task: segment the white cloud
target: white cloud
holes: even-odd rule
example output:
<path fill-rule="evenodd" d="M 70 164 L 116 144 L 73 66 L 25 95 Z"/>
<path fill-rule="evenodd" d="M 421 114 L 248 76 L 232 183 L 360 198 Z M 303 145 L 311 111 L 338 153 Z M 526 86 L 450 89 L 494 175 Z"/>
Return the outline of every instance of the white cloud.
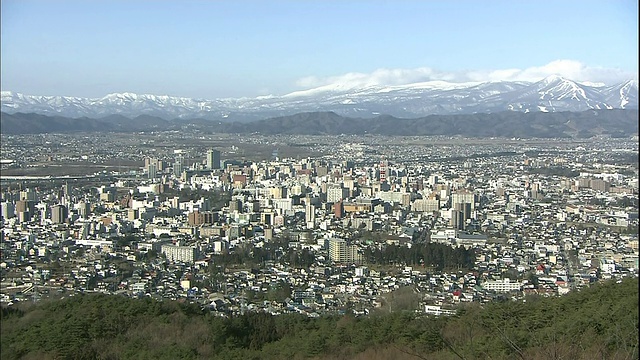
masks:
<path fill-rule="evenodd" d="M 317 87 L 331 85 L 351 88 L 373 86 L 400 85 L 419 82 L 430 81 L 436 79 L 440 80 L 453 79 L 454 75 L 436 71 L 427 67 L 412 69 L 388 69 L 384 68 L 378 69 L 370 73 L 364 73 L 352 72 L 337 76 L 322 78 L 311 76 L 299 79 L 296 83 L 297 86 L 304 88 Z"/>
<path fill-rule="evenodd" d="M 512 81 L 527 81 L 531 82 L 538 81 L 550 75 L 559 75 L 575 81 L 611 84 L 638 77 L 637 73 L 630 72 L 619 69 L 588 66 L 578 61 L 570 60 L 556 60 L 545 65 L 523 69 L 514 68 L 510 69 L 486 70 L 451 72 L 440 71 L 427 67 L 423 67 L 412 69 L 390 69 L 382 68 L 369 73 L 362 73 L 354 72 L 336 76 L 324 77 L 309 76 L 296 81 L 296 85 L 301 88 L 308 89 L 317 87 L 350 89 L 372 86 L 385 86 L 400 85 L 430 81 L 467 82 Z"/>

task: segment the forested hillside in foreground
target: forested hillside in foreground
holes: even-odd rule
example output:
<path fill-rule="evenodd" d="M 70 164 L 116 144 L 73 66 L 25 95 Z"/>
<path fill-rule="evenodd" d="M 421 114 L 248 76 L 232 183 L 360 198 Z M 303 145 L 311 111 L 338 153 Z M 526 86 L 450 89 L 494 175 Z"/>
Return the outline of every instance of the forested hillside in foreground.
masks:
<path fill-rule="evenodd" d="M 638 278 L 598 285 L 558 298 L 531 297 L 524 303 L 506 302 L 492 303 L 482 307 L 472 304 L 460 310 L 456 317 L 438 318 L 410 313 L 380 313 L 360 318 L 347 316 L 310 319 L 299 315 L 274 316 L 254 313 L 228 319 L 214 316 L 193 305 L 170 302 L 158 302 L 148 299 L 136 300 L 117 296 L 95 295 L 78 295 L 66 299 L 2 309 L 1 359 L 233 359 L 466 359 L 638 359 Z"/>

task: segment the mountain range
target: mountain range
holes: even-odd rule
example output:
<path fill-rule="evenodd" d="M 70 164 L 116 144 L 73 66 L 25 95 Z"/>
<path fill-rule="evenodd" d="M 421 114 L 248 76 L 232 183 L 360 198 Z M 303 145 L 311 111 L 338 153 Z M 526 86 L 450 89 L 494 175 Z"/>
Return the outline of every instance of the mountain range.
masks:
<path fill-rule="evenodd" d="M 309 112 L 248 122 L 226 122 L 201 119 L 180 119 L 166 120 L 159 117 L 143 115 L 130 119 L 121 115 L 112 115 L 96 119 L 84 117 L 74 118 L 27 113 L 1 114 L 0 129 L 1 134 L 92 132 L 126 132 L 175 130 L 180 131 L 196 131 L 200 133 L 283 134 L 322 135 L 362 135 L 369 134 L 409 136 L 432 135 L 479 137 L 557 138 L 564 137 L 585 138 L 597 135 L 608 135 L 612 137 L 629 137 L 638 134 L 638 111 L 634 109 L 614 109 L 610 110 L 589 110 L 581 112 L 525 112 L 505 111 L 489 114 L 434 115 L 411 119 L 404 119 L 386 115 L 382 115 L 372 118 L 358 118 L 342 116 L 333 112 Z"/>
<path fill-rule="evenodd" d="M 195 118 L 227 122 L 252 121 L 304 112 L 332 112 L 341 116 L 364 118 L 374 118 L 380 115 L 388 115 L 403 118 L 416 118 L 431 115 L 452 115 L 494 113 L 505 111 L 528 113 L 533 112 L 579 112 L 588 110 L 621 109 L 638 109 L 638 80 L 631 80 L 612 85 L 582 83 L 553 75 L 536 82 L 512 82 L 454 83 L 435 81 L 394 86 L 353 87 L 337 85 L 329 85 L 277 96 L 271 95 L 252 98 L 229 98 L 212 100 L 130 93 L 113 93 L 100 98 L 88 98 L 61 96 L 37 96 L 5 91 L 1 92 L 1 111 L 10 114 L 21 112 L 76 118 L 80 117 L 99 118 L 117 114 L 131 119 L 142 115 L 157 117 L 167 120 Z"/>

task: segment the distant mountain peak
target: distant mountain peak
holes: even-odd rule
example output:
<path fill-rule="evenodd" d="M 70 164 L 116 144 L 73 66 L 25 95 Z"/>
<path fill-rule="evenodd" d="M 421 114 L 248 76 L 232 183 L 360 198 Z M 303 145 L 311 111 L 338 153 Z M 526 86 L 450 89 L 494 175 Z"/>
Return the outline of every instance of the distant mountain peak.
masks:
<path fill-rule="evenodd" d="M 570 83 L 574 84 L 576 83 L 571 80 L 567 79 L 566 78 L 556 74 L 554 74 L 546 77 L 539 82 L 545 84 L 549 85 L 552 84 L 566 83 Z"/>
<path fill-rule="evenodd" d="M 565 80 L 565 78 L 558 74 L 551 74 L 544 78 L 542 81 L 547 82 L 549 82 L 561 80 Z"/>

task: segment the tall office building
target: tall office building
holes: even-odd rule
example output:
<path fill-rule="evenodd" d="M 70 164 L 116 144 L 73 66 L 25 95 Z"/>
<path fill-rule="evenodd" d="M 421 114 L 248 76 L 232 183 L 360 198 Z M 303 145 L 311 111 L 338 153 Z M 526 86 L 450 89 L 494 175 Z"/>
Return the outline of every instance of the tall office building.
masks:
<path fill-rule="evenodd" d="M 155 163 L 150 163 L 148 166 L 148 178 L 151 179 L 155 179 L 157 175 L 157 168 Z"/>
<path fill-rule="evenodd" d="M 6 220 L 15 217 L 15 205 L 11 202 L 6 201 L 8 202 L 3 202 L 0 206 L 2 208 L 1 213 L 2 218 Z"/>
<path fill-rule="evenodd" d="M 472 205 L 469 203 L 455 203 L 453 207 L 454 207 L 454 209 L 462 213 L 464 221 L 466 222 L 466 220 L 471 218 L 472 210 Z"/>
<path fill-rule="evenodd" d="M 457 203 L 467 203 L 471 204 L 471 211 L 476 210 L 477 206 L 476 197 L 475 193 L 467 190 L 461 190 L 451 194 L 451 205 L 452 209 Z"/>
<path fill-rule="evenodd" d="M 28 188 L 25 190 L 20 192 L 20 200 L 33 201 L 33 202 L 37 201 L 37 195 L 35 191 L 29 188 Z"/>
<path fill-rule="evenodd" d="M 458 230 L 464 230 L 465 226 L 464 214 L 462 211 L 458 210 L 449 210 L 451 211 L 451 215 L 450 226 L 455 229 Z"/>
<path fill-rule="evenodd" d="M 342 200 L 341 200 L 334 204 L 334 212 L 335 218 L 340 219 L 343 217 L 344 213 L 344 206 Z"/>
<path fill-rule="evenodd" d="M 156 158 L 145 158 L 145 169 L 149 175 L 149 179 L 155 178 L 157 173 L 159 172 L 163 172 L 165 169 L 165 162 Z"/>
<path fill-rule="evenodd" d="M 81 217 L 86 219 L 91 213 L 91 204 L 88 202 L 80 202 L 78 205 L 78 210 L 79 214 Z"/>
<path fill-rule="evenodd" d="M 207 153 L 206 162 L 208 170 L 209 169 L 220 169 L 220 151 L 212 149 L 209 149 Z"/>
<path fill-rule="evenodd" d="M 282 199 L 287 198 L 287 188 L 284 186 L 275 186 L 270 188 L 270 196 L 274 199 Z"/>
<path fill-rule="evenodd" d="M 18 220 L 19 223 L 23 223 L 31 221 L 31 213 L 27 211 L 23 211 L 25 212 L 17 212 L 17 216 Z"/>
<path fill-rule="evenodd" d="M 184 160 L 182 156 L 183 155 L 178 155 L 173 165 L 173 172 L 176 177 L 177 177 L 181 176 L 184 168 Z"/>
<path fill-rule="evenodd" d="M 63 196 L 68 197 L 70 197 L 72 194 L 72 187 L 70 184 L 66 183 L 62 186 L 62 188 Z"/>
<path fill-rule="evenodd" d="M 229 203 L 229 212 L 235 212 L 242 213 L 243 211 L 243 204 L 241 200 L 239 199 L 231 199 Z"/>
<path fill-rule="evenodd" d="M 51 208 L 51 214 L 52 222 L 58 224 L 63 223 L 66 221 L 68 213 L 66 207 L 62 205 L 56 205 Z"/>
<path fill-rule="evenodd" d="M 26 200 L 21 200 L 16 202 L 15 207 L 15 213 L 17 214 L 23 212 L 27 212 L 31 214 L 35 214 L 35 203 L 34 201 Z"/>

